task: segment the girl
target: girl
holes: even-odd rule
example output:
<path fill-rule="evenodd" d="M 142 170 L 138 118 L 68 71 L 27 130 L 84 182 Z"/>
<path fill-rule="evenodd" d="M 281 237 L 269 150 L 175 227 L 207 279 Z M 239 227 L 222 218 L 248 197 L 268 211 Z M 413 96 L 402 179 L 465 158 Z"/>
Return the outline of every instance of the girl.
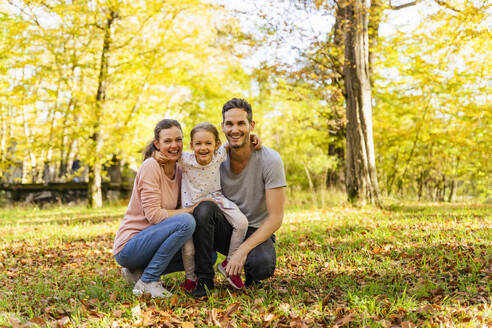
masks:
<path fill-rule="evenodd" d="M 195 206 L 198 202 L 207 198 L 212 199 L 216 202 L 233 228 L 228 255 L 225 261 L 218 265 L 219 272 L 223 274 L 231 285 L 238 289 L 245 287 L 240 275 L 228 276 L 224 271 L 228 260 L 242 243 L 248 227 L 248 222 L 247 218 L 234 203 L 222 195 L 221 191 L 219 167 L 226 158 L 227 150 L 221 143 L 217 129 L 212 124 L 204 122 L 194 127 L 191 132 L 191 141 L 190 145 L 193 152 L 184 152 L 179 162 L 183 170 L 182 181 L 181 198 L 183 209 Z M 191 238 L 183 245 L 182 254 L 186 277 L 184 288 L 189 291 L 193 290 L 196 286 L 196 281 L 194 257 L 194 246 Z"/>

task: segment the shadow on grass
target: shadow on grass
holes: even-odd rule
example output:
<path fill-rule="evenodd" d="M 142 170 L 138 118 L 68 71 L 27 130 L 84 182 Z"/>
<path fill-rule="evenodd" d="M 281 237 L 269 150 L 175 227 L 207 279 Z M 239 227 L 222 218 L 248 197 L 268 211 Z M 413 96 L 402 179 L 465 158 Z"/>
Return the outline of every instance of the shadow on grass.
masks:
<path fill-rule="evenodd" d="M 74 224 L 87 223 L 97 223 L 109 221 L 121 220 L 124 214 L 83 214 L 81 215 L 72 216 L 68 216 L 61 218 L 29 218 L 18 220 L 17 219 L 16 224 L 27 225 L 31 226 L 34 225 L 55 224 L 60 225 Z M 13 222 L 2 222 L 0 220 L 0 226 L 10 224 Z"/>
<path fill-rule="evenodd" d="M 463 214 L 463 212 L 470 212 L 467 214 L 480 216 L 485 215 L 490 215 L 492 211 L 492 204 L 477 204 L 455 203 L 414 203 L 416 204 L 408 203 L 399 203 L 397 204 L 392 204 L 383 206 L 383 209 L 393 212 L 398 213 L 409 213 L 411 214 L 424 213 L 432 215 L 449 214 Z M 477 212 L 481 212 L 478 215 Z"/>

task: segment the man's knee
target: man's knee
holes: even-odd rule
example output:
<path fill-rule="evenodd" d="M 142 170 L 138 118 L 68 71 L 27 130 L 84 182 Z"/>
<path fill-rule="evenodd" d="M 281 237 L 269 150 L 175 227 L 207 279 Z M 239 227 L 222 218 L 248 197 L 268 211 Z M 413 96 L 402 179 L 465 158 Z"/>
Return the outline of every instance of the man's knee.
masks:
<path fill-rule="evenodd" d="M 207 222 L 213 218 L 215 213 L 220 209 L 218 207 L 214 202 L 210 201 L 203 201 L 194 209 L 193 214 L 194 217 L 196 221 L 197 226 L 199 226 Z"/>
<path fill-rule="evenodd" d="M 262 280 L 272 276 L 274 273 L 276 266 L 276 253 L 273 245 L 265 249 L 253 249 L 248 256 L 245 266 L 245 270 L 247 271 L 247 275 L 250 279 L 255 280 Z"/>

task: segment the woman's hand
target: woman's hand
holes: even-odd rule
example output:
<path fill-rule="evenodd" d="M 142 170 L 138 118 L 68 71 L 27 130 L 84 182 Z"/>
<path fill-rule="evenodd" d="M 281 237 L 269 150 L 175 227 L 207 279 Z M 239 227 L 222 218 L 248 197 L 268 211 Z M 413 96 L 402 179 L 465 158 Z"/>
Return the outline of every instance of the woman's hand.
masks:
<path fill-rule="evenodd" d="M 250 141 L 252 145 L 253 145 L 255 150 L 260 150 L 262 146 L 262 143 L 260 138 L 255 134 L 250 134 Z"/>

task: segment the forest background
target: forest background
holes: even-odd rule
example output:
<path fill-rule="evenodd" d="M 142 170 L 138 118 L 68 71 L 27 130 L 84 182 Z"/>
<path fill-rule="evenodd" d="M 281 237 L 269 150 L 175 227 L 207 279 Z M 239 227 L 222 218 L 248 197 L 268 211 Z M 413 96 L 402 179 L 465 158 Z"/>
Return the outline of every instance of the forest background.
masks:
<path fill-rule="evenodd" d="M 253 105 L 256 132 L 266 145 L 278 151 L 284 160 L 290 193 L 305 194 L 307 202 L 323 205 L 330 189 L 344 190 L 347 118 L 344 73 L 344 51 L 340 2 L 330 1 L 223 2 L 190 0 L 150 1 L 25 1 L 7 0 L 0 4 L 0 179 L 4 182 L 40 183 L 71 181 L 80 175 L 94 185 L 107 178 L 104 168 L 116 164 L 136 171 L 142 159 L 141 151 L 152 136 L 155 123 L 162 118 L 175 118 L 183 124 L 186 149 L 190 130 L 197 123 L 207 121 L 220 126 L 222 104 L 232 97 L 244 97 Z M 491 202 L 492 165 L 490 161 L 492 85 L 490 77 L 492 64 L 491 2 L 478 0 L 377 1 L 372 1 L 369 13 L 369 55 L 375 158 L 380 193 L 383 197 L 440 201 L 466 201 Z M 85 168 L 75 172 L 72 168 L 76 159 Z"/>
<path fill-rule="evenodd" d="M 371 0 L 371 7 L 365 11 L 366 0 L 250 0 L 246 1 L 150 0 L 0 0 L 0 327 L 377 327 L 492 327 L 492 167 L 490 159 L 492 102 L 492 1 L 484 0 Z M 229 288 L 227 280 L 217 276 L 215 290 L 208 300 L 195 300 L 179 287 L 185 277 L 182 271 L 162 277 L 162 284 L 175 295 L 165 300 L 134 297 L 111 254 L 114 237 L 126 209 L 126 200 L 88 208 L 82 203 L 44 207 L 16 203 L 4 206 L 9 192 L 1 188 L 22 182 L 22 187 L 37 186 L 40 194 L 57 185 L 86 187 L 90 206 L 102 205 L 101 181 L 111 181 L 114 167 L 123 173 L 122 181 L 131 191 L 133 174 L 143 160 L 141 152 L 152 137 L 155 123 L 165 117 L 178 119 L 183 125 L 185 149 L 189 149 L 189 132 L 196 123 L 208 121 L 219 127 L 223 103 L 233 97 L 244 97 L 253 105 L 256 132 L 265 145 L 278 151 L 283 158 L 288 180 L 288 200 L 282 225 L 276 233 L 277 266 L 275 275 L 260 285 L 240 291 Z M 379 204 L 383 206 L 353 206 L 344 200 Z"/>

